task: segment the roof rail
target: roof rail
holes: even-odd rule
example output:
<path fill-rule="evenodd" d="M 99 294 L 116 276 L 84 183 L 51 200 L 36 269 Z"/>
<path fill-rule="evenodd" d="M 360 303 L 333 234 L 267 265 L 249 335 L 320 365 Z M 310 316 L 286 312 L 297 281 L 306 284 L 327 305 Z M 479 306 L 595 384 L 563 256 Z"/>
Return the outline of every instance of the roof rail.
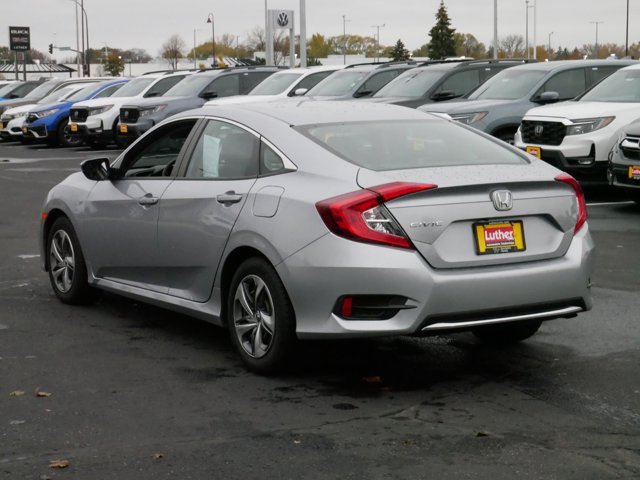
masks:
<path fill-rule="evenodd" d="M 384 68 L 389 66 L 398 65 L 417 65 L 420 63 L 411 59 L 406 61 L 401 61 L 379 62 L 366 62 L 360 63 L 350 64 L 345 67 L 346 69 L 361 66 L 376 66 L 379 68 Z"/>

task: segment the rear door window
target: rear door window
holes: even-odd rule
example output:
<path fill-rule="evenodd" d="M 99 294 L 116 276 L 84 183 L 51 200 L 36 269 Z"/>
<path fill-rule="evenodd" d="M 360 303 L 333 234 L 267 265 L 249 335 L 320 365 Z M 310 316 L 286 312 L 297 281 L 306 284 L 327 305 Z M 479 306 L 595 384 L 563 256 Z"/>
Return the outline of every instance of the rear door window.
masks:
<path fill-rule="evenodd" d="M 309 90 L 319 83 L 322 80 L 335 72 L 331 71 L 324 71 L 322 72 L 314 73 L 307 76 L 300 81 L 291 91 L 288 95 L 293 95 L 296 90 L 302 88 Z"/>
<path fill-rule="evenodd" d="M 213 97 L 217 98 L 231 96 L 240 94 L 240 80 L 238 74 L 230 74 L 228 75 L 223 75 L 216 78 L 206 89 L 204 93 L 207 94 L 215 94 Z"/>
<path fill-rule="evenodd" d="M 158 80 L 146 93 L 143 97 L 150 97 L 161 96 L 165 93 L 172 87 L 182 80 L 186 75 L 177 75 Z"/>
<path fill-rule="evenodd" d="M 356 96 L 369 96 L 376 92 L 385 85 L 398 76 L 404 71 L 397 69 L 395 70 L 385 71 L 378 73 L 374 74 L 364 82 L 364 84 L 360 87 L 356 93 Z"/>
<path fill-rule="evenodd" d="M 239 94 L 246 94 L 268 77 L 275 72 L 268 71 L 264 72 L 247 72 L 241 75 L 240 86 Z"/>
<path fill-rule="evenodd" d="M 592 67 L 589 71 L 590 81 L 590 85 L 594 85 L 618 70 L 618 68 L 614 67 Z"/>
<path fill-rule="evenodd" d="M 480 75 L 479 70 L 469 70 L 458 72 L 453 74 L 443 81 L 443 82 L 434 93 L 436 94 L 444 92 L 451 92 L 455 97 L 463 96 L 478 86 L 480 82 Z"/>

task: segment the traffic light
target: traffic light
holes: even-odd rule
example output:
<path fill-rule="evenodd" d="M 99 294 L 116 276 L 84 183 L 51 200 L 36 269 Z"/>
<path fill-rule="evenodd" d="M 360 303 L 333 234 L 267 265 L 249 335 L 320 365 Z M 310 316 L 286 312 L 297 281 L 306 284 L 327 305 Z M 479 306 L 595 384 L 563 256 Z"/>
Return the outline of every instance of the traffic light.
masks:
<path fill-rule="evenodd" d="M 52 54 L 53 52 L 53 44 L 49 44 L 48 48 L 49 54 Z"/>

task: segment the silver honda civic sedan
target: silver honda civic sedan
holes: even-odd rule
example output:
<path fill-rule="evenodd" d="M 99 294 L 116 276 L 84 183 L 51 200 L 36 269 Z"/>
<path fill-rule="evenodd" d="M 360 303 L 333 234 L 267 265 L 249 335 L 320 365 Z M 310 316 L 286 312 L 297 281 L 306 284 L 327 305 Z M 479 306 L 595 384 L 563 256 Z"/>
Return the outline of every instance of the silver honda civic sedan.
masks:
<path fill-rule="evenodd" d="M 532 336 L 545 320 L 572 317 L 591 308 L 590 277 L 594 249 L 586 221 L 586 203 L 580 186 L 572 177 L 493 138 L 456 123 L 418 111 L 390 105 L 338 102 L 290 102 L 207 107 L 179 114 L 154 127 L 113 161 L 93 159 L 50 191 L 43 206 L 40 237 L 43 263 L 55 295 L 66 304 L 86 302 L 99 288 L 198 317 L 228 328 L 233 342 L 248 369 L 267 374 L 284 366 L 299 339 L 430 334 L 468 330 L 491 343 L 517 342 Z"/>

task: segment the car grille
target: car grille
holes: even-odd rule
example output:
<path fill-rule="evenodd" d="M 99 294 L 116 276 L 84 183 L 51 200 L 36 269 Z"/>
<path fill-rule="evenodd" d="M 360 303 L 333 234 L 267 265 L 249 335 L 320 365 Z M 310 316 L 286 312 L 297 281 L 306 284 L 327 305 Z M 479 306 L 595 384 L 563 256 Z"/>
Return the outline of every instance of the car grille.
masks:
<path fill-rule="evenodd" d="M 620 149 L 624 157 L 631 160 L 640 160 L 640 137 L 626 137 L 621 144 Z"/>
<path fill-rule="evenodd" d="M 120 108 L 120 121 L 123 123 L 134 123 L 138 121 L 139 115 L 139 110 L 136 108 Z"/>
<path fill-rule="evenodd" d="M 26 119 L 27 124 L 28 123 L 32 123 L 34 122 L 39 118 L 34 114 L 29 114 Z"/>
<path fill-rule="evenodd" d="M 71 109 L 70 117 L 71 121 L 76 122 L 84 122 L 87 120 L 88 116 L 88 110 L 85 108 L 81 109 L 72 108 L 74 109 Z"/>
<path fill-rule="evenodd" d="M 560 145 L 562 142 L 566 134 L 566 126 L 559 122 L 530 121 L 524 120 L 521 125 L 521 131 L 523 142 L 528 143 L 547 145 Z"/>

